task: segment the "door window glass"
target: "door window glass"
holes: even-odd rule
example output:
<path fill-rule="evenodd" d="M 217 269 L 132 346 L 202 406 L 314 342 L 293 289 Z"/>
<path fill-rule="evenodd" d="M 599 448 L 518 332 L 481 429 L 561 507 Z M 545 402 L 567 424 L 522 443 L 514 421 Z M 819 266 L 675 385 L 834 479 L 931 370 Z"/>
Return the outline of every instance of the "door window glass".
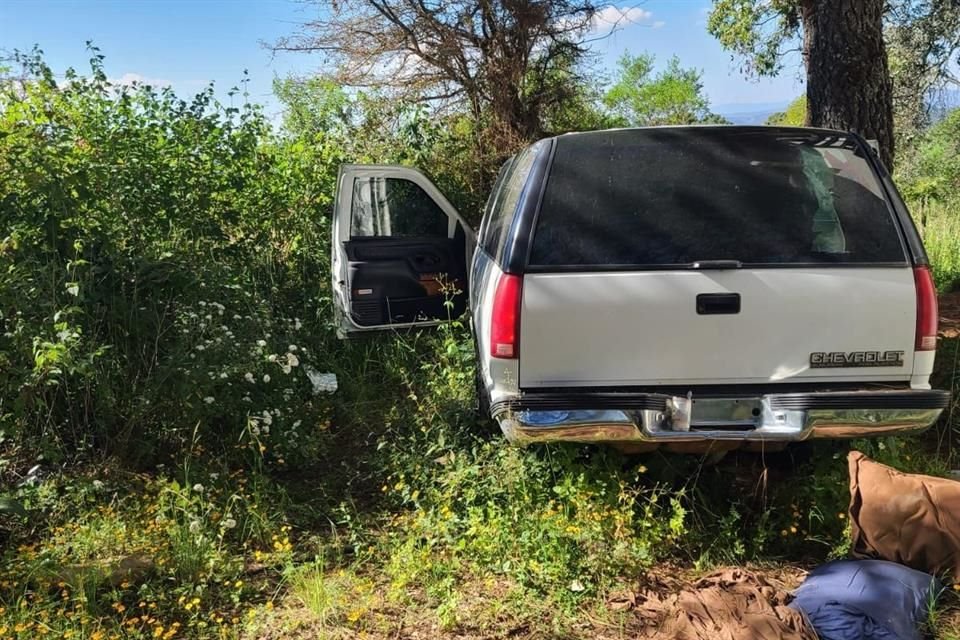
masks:
<path fill-rule="evenodd" d="M 374 237 L 448 237 L 448 217 L 433 199 L 418 185 L 408 180 L 388 177 L 369 177 L 354 179 L 351 212 L 351 238 Z"/>

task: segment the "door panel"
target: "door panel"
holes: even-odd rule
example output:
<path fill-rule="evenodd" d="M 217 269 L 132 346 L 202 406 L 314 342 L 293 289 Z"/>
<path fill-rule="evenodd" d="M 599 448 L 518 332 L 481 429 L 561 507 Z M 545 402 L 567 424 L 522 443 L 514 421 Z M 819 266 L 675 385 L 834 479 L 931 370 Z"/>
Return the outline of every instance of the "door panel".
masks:
<path fill-rule="evenodd" d="M 339 313 L 341 331 L 347 333 L 396 327 L 428 325 L 463 313 L 467 303 L 466 260 L 473 248 L 474 236 L 447 200 L 422 173 L 407 167 L 349 165 L 341 168 L 335 201 L 332 267 L 335 306 Z"/>
<path fill-rule="evenodd" d="M 348 241 L 344 246 L 349 266 L 348 275 L 351 291 L 352 318 L 358 325 L 367 326 L 435 320 L 448 317 L 447 300 L 452 302 L 451 314 L 454 318 L 465 311 L 466 281 L 464 267 L 453 239 L 403 239 L 377 238 Z"/>

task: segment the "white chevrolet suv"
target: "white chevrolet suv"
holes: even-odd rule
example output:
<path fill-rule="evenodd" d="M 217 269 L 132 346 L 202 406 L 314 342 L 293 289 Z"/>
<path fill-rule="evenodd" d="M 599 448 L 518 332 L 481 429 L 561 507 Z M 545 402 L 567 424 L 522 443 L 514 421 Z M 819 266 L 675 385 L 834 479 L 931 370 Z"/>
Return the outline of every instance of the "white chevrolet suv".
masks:
<path fill-rule="evenodd" d="M 419 170 L 397 166 L 344 165 L 338 179 L 333 227 L 332 278 L 339 328 L 344 334 L 433 324 L 469 310 L 477 350 L 479 403 L 510 440 L 627 443 L 647 447 L 717 442 L 773 444 L 816 438 L 844 438 L 919 431 L 931 426 L 950 400 L 949 393 L 930 389 L 937 334 L 937 298 L 922 243 L 890 177 L 867 142 L 853 133 L 807 128 L 708 126 L 624 129 L 570 134 L 541 140 L 511 158 L 500 171 L 476 236 L 433 184 Z"/>

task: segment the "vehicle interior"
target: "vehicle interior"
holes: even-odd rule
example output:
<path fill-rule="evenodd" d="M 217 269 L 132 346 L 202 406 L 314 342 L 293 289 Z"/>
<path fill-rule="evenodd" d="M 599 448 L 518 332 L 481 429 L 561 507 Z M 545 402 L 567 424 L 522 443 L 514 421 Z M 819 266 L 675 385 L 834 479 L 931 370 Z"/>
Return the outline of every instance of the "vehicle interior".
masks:
<path fill-rule="evenodd" d="M 351 316 L 356 324 L 367 327 L 388 324 L 399 324 L 457 317 L 465 311 L 467 296 L 466 257 L 466 234 L 461 222 L 449 217 L 419 185 L 405 179 L 375 176 L 355 178 L 352 186 L 350 239 L 342 244 L 348 264 Z"/>

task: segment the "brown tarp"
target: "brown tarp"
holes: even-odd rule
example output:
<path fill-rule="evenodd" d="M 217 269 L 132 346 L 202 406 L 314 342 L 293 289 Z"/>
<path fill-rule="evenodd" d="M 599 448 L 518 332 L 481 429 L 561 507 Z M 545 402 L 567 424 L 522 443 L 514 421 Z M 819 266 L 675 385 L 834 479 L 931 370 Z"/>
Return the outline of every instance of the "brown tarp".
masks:
<path fill-rule="evenodd" d="M 899 563 L 939 577 L 948 572 L 956 582 L 960 579 L 960 482 L 929 476 L 904 473 L 870 459 L 862 453 L 853 451 L 848 456 L 851 502 L 849 507 L 853 555 L 863 558 L 879 558 Z"/>
<path fill-rule="evenodd" d="M 817 636 L 800 612 L 786 606 L 791 597 L 786 591 L 774 587 L 761 577 L 740 568 L 727 568 L 706 576 L 672 594 L 652 593 L 641 594 L 635 607 L 644 624 L 641 638 L 689 640 L 816 640 Z"/>

